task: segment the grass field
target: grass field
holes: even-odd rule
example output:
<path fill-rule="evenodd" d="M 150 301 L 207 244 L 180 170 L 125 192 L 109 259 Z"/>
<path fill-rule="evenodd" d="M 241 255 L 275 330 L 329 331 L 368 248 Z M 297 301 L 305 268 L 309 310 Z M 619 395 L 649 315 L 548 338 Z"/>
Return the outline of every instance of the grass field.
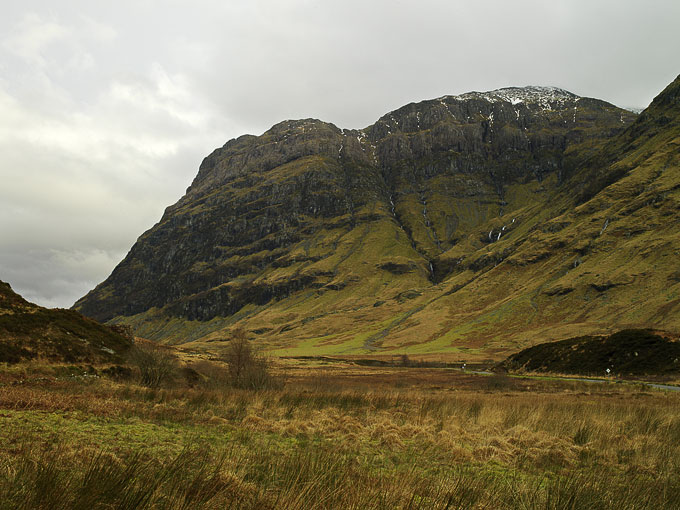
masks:
<path fill-rule="evenodd" d="M 364 367 L 341 363 L 312 365 L 289 361 L 274 365 L 283 386 L 257 391 L 235 389 L 221 383 L 218 366 L 204 360 L 189 362 L 202 378 L 191 386 L 181 378 L 160 389 L 148 389 L 131 380 L 120 381 L 94 376 L 92 368 L 26 364 L 0 368 L 0 509 L 279 509 L 647 509 L 680 508 L 680 395 L 636 386 L 474 375 L 448 369 Z"/>

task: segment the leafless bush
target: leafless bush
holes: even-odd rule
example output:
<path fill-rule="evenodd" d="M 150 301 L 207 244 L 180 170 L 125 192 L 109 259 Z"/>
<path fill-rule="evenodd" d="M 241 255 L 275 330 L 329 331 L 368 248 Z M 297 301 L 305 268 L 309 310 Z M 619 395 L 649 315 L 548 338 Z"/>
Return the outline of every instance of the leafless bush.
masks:
<path fill-rule="evenodd" d="M 135 343 L 135 345 L 128 353 L 130 363 L 139 369 L 140 384 L 152 388 L 157 388 L 171 380 L 179 367 L 177 359 L 169 348 L 151 342 Z"/>
<path fill-rule="evenodd" d="M 232 335 L 224 359 L 227 364 L 232 386 L 245 389 L 264 389 L 279 386 L 280 382 L 272 374 L 269 360 L 261 354 L 255 352 L 244 330 L 238 329 Z"/>

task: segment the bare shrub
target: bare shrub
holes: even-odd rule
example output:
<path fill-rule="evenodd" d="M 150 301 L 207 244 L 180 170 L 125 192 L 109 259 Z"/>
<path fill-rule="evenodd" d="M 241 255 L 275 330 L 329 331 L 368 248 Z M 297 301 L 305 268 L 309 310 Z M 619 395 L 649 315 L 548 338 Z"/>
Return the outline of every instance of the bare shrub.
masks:
<path fill-rule="evenodd" d="M 238 328 L 232 335 L 223 360 L 227 363 L 231 385 L 238 388 L 247 389 L 264 389 L 280 386 L 280 382 L 272 374 L 269 360 L 259 353 L 255 352 L 247 337 L 246 331 Z"/>
<path fill-rule="evenodd" d="M 139 369 L 139 376 L 141 384 L 150 388 L 157 388 L 171 380 L 179 368 L 178 360 L 169 348 L 150 342 L 137 342 L 133 348 L 129 351 L 128 358 L 131 364 L 135 366 Z"/>

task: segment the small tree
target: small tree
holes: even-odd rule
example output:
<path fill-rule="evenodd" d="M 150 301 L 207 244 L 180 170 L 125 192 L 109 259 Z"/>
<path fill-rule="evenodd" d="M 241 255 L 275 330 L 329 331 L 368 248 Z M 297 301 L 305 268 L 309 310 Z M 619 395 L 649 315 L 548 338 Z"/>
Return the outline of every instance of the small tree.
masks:
<path fill-rule="evenodd" d="M 258 354 L 254 351 L 245 331 L 240 328 L 234 331 L 231 338 L 224 357 L 228 367 L 231 383 L 234 387 L 248 389 L 262 389 L 275 386 L 277 382 L 271 373 L 268 360 L 263 356 Z"/>
<path fill-rule="evenodd" d="M 178 369 L 178 362 L 176 358 L 169 348 L 150 342 L 138 342 L 129 352 L 129 361 L 138 368 L 140 373 L 140 383 L 145 386 L 152 388 L 157 388 L 168 381 Z"/>
<path fill-rule="evenodd" d="M 238 329 L 233 332 L 225 356 L 225 361 L 227 362 L 228 368 L 232 381 L 239 381 L 247 370 L 248 366 L 252 364 L 254 356 L 252 348 L 247 338 L 246 332 L 242 329 Z"/>

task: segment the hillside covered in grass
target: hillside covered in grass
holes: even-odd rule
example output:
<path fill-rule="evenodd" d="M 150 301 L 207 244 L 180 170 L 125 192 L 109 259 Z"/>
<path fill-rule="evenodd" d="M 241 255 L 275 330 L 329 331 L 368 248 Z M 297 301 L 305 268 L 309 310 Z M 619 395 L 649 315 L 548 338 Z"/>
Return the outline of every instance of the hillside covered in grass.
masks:
<path fill-rule="evenodd" d="M 215 348 L 238 326 L 273 353 L 286 355 L 392 353 L 446 356 L 462 360 L 499 359 L 535 343 L 634 327 L 680 331 L 680 278 L 677 264 L 680 240 L 680 79 L 674 80 L 640 116 L 595 99 L 583 98 L 559 89 L 533 87 L 449 96 L 404 106 L 362 130 L 344 130 L 318 120 L 284 121 L 260 136 L 247 135 L 228 142 L 205 159 L 185 196 L 168 208 L 159 223 L 142 235 L 108 279 L 76 303 L 75 309 L 100 320 L 131 325 L 139 335 L 167 342 Z"/>
<path fill-rule="evenodd" d="M 121 360 L 121 355 L 131 347 L 132 339 L 122 333 L 71 310 L 57 309 L 47 309 L 28 302 L 12 290 L 9 284 L 0 281 L 0 362 L 15 363 L 24 360 L 40 359 L 55 362 L 84 363 L 117 362 Z"/>

